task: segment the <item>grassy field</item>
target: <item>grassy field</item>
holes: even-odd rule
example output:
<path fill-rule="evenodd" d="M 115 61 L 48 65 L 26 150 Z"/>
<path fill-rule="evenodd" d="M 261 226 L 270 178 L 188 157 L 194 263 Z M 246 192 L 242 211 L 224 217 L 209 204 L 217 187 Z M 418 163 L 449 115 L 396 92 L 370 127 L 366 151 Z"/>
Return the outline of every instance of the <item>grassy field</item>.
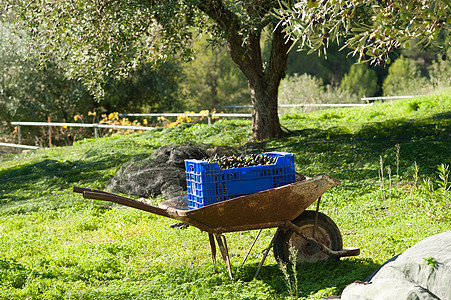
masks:
<path fill-rule="evenodd" d="M 326 110 L 306 115 L 293 113 L 282 117 L 281 124 L 291 132 L 286 137 L 268 142 L 247 143 L 250 133 L 250 121 L 220 121 L 211 126 L 187 124 L 172 129 L 162 128 L 146 133 L 81 141 L 74 146 L 46 149 L 15 155 L 0 155 L 0 299 L 285 299 L 289 298 L 318 299 L 330 295 L 339 295 L 346 285 L 356 280 L 363 280 L 386 260 L 431 235 L 451 229 L 451 203 L 448 178 L 451 154 L 451 97 L 449 93 L 373 105 L 369 107 L 352 109 Z M 170 228 L 174 220 L 104 202 L 87 200 L 70 191 L 75 185 L 102 189 L 122 164 L 128 160 L 148 157 L 155 148 L 168 144 L 182 144 L 189 141 L 213 146 L 232 145 L 242 152 L 282 151 L 295 153 L 296 171 L 308 176 L 327 174 L 340 180 L 342 184 L 331 189 L 323 196 L 321 210 L 333 219 L 341 230 L 345 246 L 361 247 L 361 255 L 351 258 L 297 266 L 296 272 L 284 275 L 272 256 L 267 259 L 258 278 L 254 280 L 253 276 L 262 256 L 262 250 L 269 244 L 275 229 L 264 230 L 246 264 L 239 266 L 257 232 L 253 231 L 227 234 L 235 279 L 229 280 L 224 264 L 219 263 L 219 273 L 213 275 L 207 235 L 192 227 L 183 230 Z M 151 199 L 155 204 L 162 198 Z"/>

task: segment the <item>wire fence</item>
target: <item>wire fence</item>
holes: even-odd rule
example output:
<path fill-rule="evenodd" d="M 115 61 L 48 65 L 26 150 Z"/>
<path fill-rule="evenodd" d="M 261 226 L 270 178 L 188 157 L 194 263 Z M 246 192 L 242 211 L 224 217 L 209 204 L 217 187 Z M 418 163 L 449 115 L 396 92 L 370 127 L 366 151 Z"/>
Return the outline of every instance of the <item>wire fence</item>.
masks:
<path fill-rule="evenodd" d="M 278 107 L 281 108 L 293 108 L 300 107 L 302 112 L 304 107 L 314 107 L 319 108 L 323 107 L 327 108 L 334 107 L 356 107 L 372 105 L 372 103 L 369 103 L 365 104 L 279 104 Z M 233 109 L 234 114 L 236 111 L 236 109 L 245 108 L 251 108 L 254 106 L 250 105 L 229 105 L 224 107 Z"/>
<path fill-rule="evenodd" d="M 27 126 L 56 127 L 68 127 L 91 128 L 94 130 L 94 137 L 98 138 L 99 134 L 98 129 L 105 128 L 115 130 L 134 130 L 143 131 L 156 129 L 156 127 L 133 126 L 121 125 L 94 124 L 74 123 L 42 122 L 11 122 L 11 125 L 16 126 L 17 130 L 17 136 L 18 144 L 4 143 L 0 143 L 0 147 L 11 147 L 34 150 L 40 148 L 37 146 L 32 146 L 22 145 L 22 141 L 21 126 Z M 207 117 L 209 126 L 212 122 L 212 119 L 217 118 L 249 118 L 253 115 L 249 113 L 236 113 L 236 109 L 241 108 L 252 108 L 252 105 L 231 105 L 224 107 L 233 109 L 233 113 L 210 113 L 206 114 L 198 113 L 130 113 L 118 114 L 122 117 L 178 117 L 180 116 Z M 277 107 L 284 108 L 292 108 L 299 107 L 302 109 L 305 107 L 351 107 L 368 106 L 374 104 L 371 102 L 378 100 L 389 100 L 411 98 L 415 96 L 391 96 L 386 97 L 369 97 L 361 98 L 362 101 L 368 102 L 364 104 L 281 104 Z M 49 144 L 51 147 L 51 131 L 49 128 Z"/>
<path fill-rule="evenodd" d="M 235 118 L 247 118 L 252 117 L 252 114 L 248 113 L 210 113 L 206 114 L 198 113 L 125 113 L 123 114 L 119 114 L 119 116 L 124 117 L 162 117 L 160 116 L 167 117 L 192 116 L 197 117 L 207 117 L 208 123 L 210 126 L 212 122 L 213 117 L 214 118 L 219 118 L 223 117 L 230 118 L 228 117 Z"/>

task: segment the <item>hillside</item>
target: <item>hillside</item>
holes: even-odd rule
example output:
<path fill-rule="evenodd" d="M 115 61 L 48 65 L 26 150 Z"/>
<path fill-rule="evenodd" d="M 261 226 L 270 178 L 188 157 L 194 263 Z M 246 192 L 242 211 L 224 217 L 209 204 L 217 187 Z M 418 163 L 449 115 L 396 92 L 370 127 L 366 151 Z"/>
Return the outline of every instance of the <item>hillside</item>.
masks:
<path fill-rule="evenodd" d="M 362 108 L 332 109 L 308 114 L 294 113 L 282 116 L 281 123 L 289 133 L 282 139 L 247 144 L 250 133 L 250 120 L 217 121 L 214 125 L 184 124 L 176 128 L 161 128 L 145 133 L 80 141 L 73 146 L 38 150 L 21 154 L 0 156 L 0 299 L 103 299 L 283 299 L 298 293 L 302 299 L 320 299 L 326 295 L 338 295 L 346 285 L 356 280 L 362 280 L 386 260 L 431 235 L 451 229 L 451 203 L 448 179 L 451 162 L 451 97 L 450 93 L 378 104 Z M 246 264 L 239 266 L 257 232 L 251 231 L 227 234 L 235 279 L 229 280 L 223 263 L 218 260 L 219 273 L 213 276 L 207 235 L 196 228 L 178 229 L 169 228 L 174 220 L 100 201 L 86 200 L 71 191 L 74 185 L 101 189 L 125 162 L 147 158 L 157 148 L 166 145 L 180 145 L 188 142 L 195 144 L 201 142 L 208 147 L 232 146 L 239 153 L 255 153 L 278 151 L 295 153 L 295 170 L 308 176 L 327 174 L 340 180 L 342 184 L 329 190 L 322 198 L 321 211 L 333 219 L 341 230 L 345 246 L 356 246 L 362 249 L 361 256 L 297 267 L 298 289 L 288 287 L 284 275 L 272 256 L 268 258 L 258 278 L 252 279 L 261 257 L 261 252 L 269 243 L 275 231 L 271 229 L 263 232 Z M 163 199 L 158 196 L 148 200 L 156 204 Z"/>

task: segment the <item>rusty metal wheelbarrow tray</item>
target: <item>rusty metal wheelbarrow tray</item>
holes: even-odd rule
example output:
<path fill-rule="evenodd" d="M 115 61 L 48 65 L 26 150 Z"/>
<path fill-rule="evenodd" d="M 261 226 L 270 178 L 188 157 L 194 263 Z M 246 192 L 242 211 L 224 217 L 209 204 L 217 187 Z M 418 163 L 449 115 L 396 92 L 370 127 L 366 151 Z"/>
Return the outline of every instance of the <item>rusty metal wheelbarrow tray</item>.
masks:
<path fill-rule="evenodd" d="M 339 181 L 326 175 L 323 175 L 291 184 L 247 195 L 216 203 L 203 207 L 190 210 L 187 209 L 187 198 L 184 196 L 165 201 L 159 204 L 159 207 L 167 211 L 173 218 L 194 226 L 206 232 L 219 234 L 228 232 L 277 227 L 283 226 L 285 222 L 295 219 L 332 186 L 340 184 Z"/>
<path fill-rule="evenodd" d="M 295 219 L 331 187 L 340 184 L 339 181 L 326 175 L 321 175 L 316 177 L 297 182 L 287 185 L 219 202 L 199 208 L 189 210 L 186 195 L 164 201 L 157 206 L 102 191 L 78 187 L 74 187 L 74 192 L 80 192 L 86 198 L 108 201 L 139 209 L 163 216 L 175 219 L 196 227 L 203 231 L 216 234 L 238 231 L 267 228 L 280 227 L 287 221 Z"/>

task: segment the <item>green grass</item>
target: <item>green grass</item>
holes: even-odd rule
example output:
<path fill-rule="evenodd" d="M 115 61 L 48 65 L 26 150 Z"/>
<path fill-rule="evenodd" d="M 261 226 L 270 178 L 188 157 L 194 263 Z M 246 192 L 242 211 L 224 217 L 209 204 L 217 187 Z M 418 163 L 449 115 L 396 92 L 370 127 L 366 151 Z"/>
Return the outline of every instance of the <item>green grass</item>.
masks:
<path fill-rule="evenodd" d="M 364 279 L 389 258 L 403 251 L 428 236 L 451 229 L 451 199 L 438 174 L 438 164 L 450 165 L 451 97 L 448 93 L 356 108 L 326 110 L 308 114 L 293 114 L 282 116 L 281 123 L 292 132 L 280 139 L 249 144 L 250 121 L 220 121 L 211 126 L 186 124 L 174 129 L 160 129 L 140 134 L 85 140 L 70 147 L 44 149 L 17 155 L 0 156 L 0 299 L 283 299 L 291 297 L 283 275 L 272 256 L 268 257 L 257 280 L 252 279 L 264 250 L 276 229 L 264 230 L 246 264 L 239 266 L 257 232 L 251 230 L 227 235 L 235 279 L 229 280 L 224 264 L 218 259 L 219 272 L 213 276 L 207 235 L 192 227 L 182 230 L 169 228 L 174 220 L 109 203 L 84 199 L 70 191 L 74 185 L 103 189 L 105 185 L 123 163 L 133 158 L 147 157 L 157 147 L 164 145 L 202 142 L 211 146 L 232 145 L 244 152 L 284 151 L 295 153 L 296 170 L 308 176 L 327 174 L 341 180 L 342 184 L 326 192 L 322 199 L 321 210 L 333 219 L 341 230 L 345 246 L 361 247 L 361 256 L 297 267 L 298 291 L 300 299 L 318 299 L 330 295 L 337 295 L 351 282 Z M 384 175 L 382 185 L 379 174 L 382 159 Z"/>

